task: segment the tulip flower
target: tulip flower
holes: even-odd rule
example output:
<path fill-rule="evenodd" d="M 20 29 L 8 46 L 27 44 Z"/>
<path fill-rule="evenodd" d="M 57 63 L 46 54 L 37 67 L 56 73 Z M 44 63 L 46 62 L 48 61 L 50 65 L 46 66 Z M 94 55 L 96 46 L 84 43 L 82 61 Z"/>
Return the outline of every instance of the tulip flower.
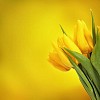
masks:
<path fill-rule="evenodd" d="M 93 50 L 90 48 L 93 48 L 92 41 L 92 37 L 91 37 L 89 32 L 84 22 L 79 20 L 77 21 L 77 25 L 76 38 L 77 40 L 76 41 L 78 46 L 83 54 L 87 54 L 91 52 Z"/>
<path fill-rule="evenodd" d="M 90 53 L 92 51 L 93 47 L 93 42 L 92 35 L 89 31 L 84 21 L 82 21 L 84 33 L 86 39 L 91 49 L 90 48 Z"/>
<path fill-rule="evenodd" d="M 64 53 L 61 48 L 58 47 L 54 44 L 53 43 L 54 51 L 51 53 L 49 53 L 49 57 L 48 61 L 51 63 L 57 68 L 63 71 L 67 71 L 70 70 L 70 69 L 72 66 L 70 62 Z"/>
<path fill-rule="evenodd" d="M 63 34 L 63 37 L 60 39 L 59 37 L 58 42 L 58 47 L 59 45 L 62 49 L 64 47 L 76 52 L 80 53 L 81 54 L 82 54 L 80 50 L 76 44 L 74 43 L 75 42 L 71 40 L 67 35 Z M 78 61 L 71 55 L 67 52 L 66 52 L 75 62 L 76 63 L 78 64 Z"/>

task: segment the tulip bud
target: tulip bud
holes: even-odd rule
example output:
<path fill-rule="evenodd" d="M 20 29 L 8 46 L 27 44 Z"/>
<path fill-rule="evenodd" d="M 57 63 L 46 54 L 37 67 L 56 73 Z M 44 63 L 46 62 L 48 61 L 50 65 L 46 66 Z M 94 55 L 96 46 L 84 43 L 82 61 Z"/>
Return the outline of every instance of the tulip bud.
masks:
<path fill-rule="evenodd" d="M 64 34 L 62 38 L 58 38 L 58 47 L 59 45 L 62 49 L 64 47 L 76 52 L 80 53 L 81 54 L 82 54 L 80 50 L 77 46 L 69 37 Z M 78 63 L 78 61 L 71 55 L 67 52 L 66 52 L 73 60 L 74 61 L 75 61 L 77 65 Z"/>
<path fill-rule="evenodd" d="M 88 43 L 85 37 L 83 27 L 84 29 L 84 27 L 81 21 L 79 19 L 77 22 L 77 37 L 76 35 L 77 39 L 77 44 L 80 49 L 84 55 L 85 54 L 86 54 L 90 52 L 91 50 L 91 48 Z"/>
<path fill-rule="evenodd" d="M 92 51 L 93 47 L 93 42 L 92 35 L 89 31 L 84 21 L 82 21 L 82 23 L 84 27 L 84 34 L 86 39 L 88 43 L 91 48 L 90 53 Z"/>
<path fill-rule="evenodd" d="M 61 70 L 65 71 L 69 70 L 72 66 L 70 62 L 67 57 L 60 48 L 53 44 L 54 50 L 54 52 L 49 54 L 49 62 L 50 62 L 56 67 Z"/>

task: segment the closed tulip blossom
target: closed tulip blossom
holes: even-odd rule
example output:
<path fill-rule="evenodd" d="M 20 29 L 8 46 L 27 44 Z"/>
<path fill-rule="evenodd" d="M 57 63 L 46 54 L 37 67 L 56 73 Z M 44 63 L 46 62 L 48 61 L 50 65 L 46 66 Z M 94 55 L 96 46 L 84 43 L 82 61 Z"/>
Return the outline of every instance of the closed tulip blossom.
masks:
<path fill-rule="evenodd" d="M 93 43 L 92 36 L 87 27 L 84 21 L 82 21 L 78 20 L 76 26 L 76 34 L 75 32 L 76 36 L 76 43 L 78 47 L 79 47 L 83 54 L 87 54 L 91 52 L 93 48 Z"/>
<path fill-rule="evenodd" d="M 62 49 L 57 46 L 53 44 L 53 47 L 54 49 L 52 53 L 49 53 L 49 59 L 48 59 L 50 63 L 51 63 L 57 68 L 63 71 L 68 71 L 72 66 L 70 62 L 66 56 L 63 52 Z"/>

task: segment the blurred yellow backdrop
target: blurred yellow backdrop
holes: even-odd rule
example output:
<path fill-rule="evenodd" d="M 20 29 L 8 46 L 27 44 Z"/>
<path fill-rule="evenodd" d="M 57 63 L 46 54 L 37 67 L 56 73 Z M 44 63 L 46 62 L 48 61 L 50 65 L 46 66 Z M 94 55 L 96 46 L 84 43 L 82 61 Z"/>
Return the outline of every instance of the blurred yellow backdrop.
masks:
<path fill-rule="evenodd" d="M 62 34 L 59 24 L 61 24 L 63 27 L 69 34 L 73 32 L 73 27 L 77 20 L 78 19 L 83 19 L 87 24 L 90 30 L 91 28 L 91 18 L 89 10 L 92 9 L 94 13 L 96 24 L 98 24 L 99 26 L 100 20 L 100 16 L 99 11 L 100 1 L 98 0 L 85 0 L 87 1 L 81 0 L 32 0 L 34 1 L 22 0 L 1 0 L 0 3 L 0 100 L 90 100 L 90 99 L 81 84 L 79 80 L 77 75 L 73 69 L 68 72 L 62 72 L 56 69 L 50 64 L 49 64 L 47 60 L 49 51 L 53 50 L 52 49 L 51 43 L 52 41 L 56 41 L 57 37 L 61 36 Z"/>

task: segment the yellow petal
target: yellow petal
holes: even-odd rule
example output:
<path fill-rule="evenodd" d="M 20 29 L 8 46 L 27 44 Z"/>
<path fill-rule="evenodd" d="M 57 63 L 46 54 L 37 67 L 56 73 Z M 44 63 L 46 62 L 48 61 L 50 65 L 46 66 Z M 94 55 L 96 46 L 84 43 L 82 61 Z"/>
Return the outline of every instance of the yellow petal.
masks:
<path fill-rule="evenodd" d="M 64 43 L 62 38 L 58 38 L 57 41 L 58 46 L 59 48 L 63 48 L 64 47 Z"/>
<path fill-rule="evenodd" d="M 79 53 L 82 54 L 80 50 L 77 46 L 68 36 L 64 35 L 63 38 L 64 43 L 66 48 L 70 49 L 71 50 Z M 73 60 L 73 62 L 74 60 L 77 65 L 79 63 L 72 55 L 67 52 L 66 52 Z"/>
<path fill-rule="evenodd" d="M 58 54 L 54 52 L 53 53 L 49 53 L 49 57 L 48 61 L 55 67 L 63 71 L 64 71 L 71 69 L 67 67 L 66 69 L 65 67 L 59 58 Z"/>
<path fill-rule="evenodd" d="M 70 70 L 63 67 L 63 66 L 50 59 L 48 59 L 48 60 L 53 66 L 62 71 L 67 71 Z"/>
<path fill-rule="evenodd" d="M 83 54 L 85 54 L 89 53 L 90 49 L 91 49 L 86 40 L 84 35 L 83 26 L 82 22 L 79 20 L 77 22 L 77 44 L 80 49 L 81 50 Z"/>
<path fill-rule="evenodd" d="M 81 53 L 80 49 L 77 47 L 77 46 L 68 36 L 64 35 L 63 36 L 63 40 L 66 47 L 71 50 L 76 52 Z"/>
<path fill-rule="evenodd" d="M 62 48 L 57 47 L 54 43 L 53 46 L 57 53 L 59 57 L 61 62 L 63 63 L 65 67 L 71 68 L 72 66 L 66 55 L 65 55 L 61 49 Z"/>
<path fill-rule="evenodd" d="M 54 60 L 56 64 L 57 63 L 63 66 L 63 64 L 60 60 L 58 54 L 55 52 L 51 52 L 53 53 L 49 53 L 49 59 L 53 60 L 53 62 Z"/>
<path fill-rule="evenodd" d="M 91 48 L 91 49 L 90 53 L 92 51 L 93 47 L 93 42 L 92 35 L 89 31 L 84 21 L 82 21 L 82 23 L 84 27 L 84 34 L 86 39 L 88 43 Z"/>
<path fill-rule="evenodd" d="M 76 36 L 77 32 L 77 26 L 75 24 L 74 29 L 74 31 L 72 35 L 72 38 L 71 38 L 74 43 L 77 44 L 77 40 Z"/>

